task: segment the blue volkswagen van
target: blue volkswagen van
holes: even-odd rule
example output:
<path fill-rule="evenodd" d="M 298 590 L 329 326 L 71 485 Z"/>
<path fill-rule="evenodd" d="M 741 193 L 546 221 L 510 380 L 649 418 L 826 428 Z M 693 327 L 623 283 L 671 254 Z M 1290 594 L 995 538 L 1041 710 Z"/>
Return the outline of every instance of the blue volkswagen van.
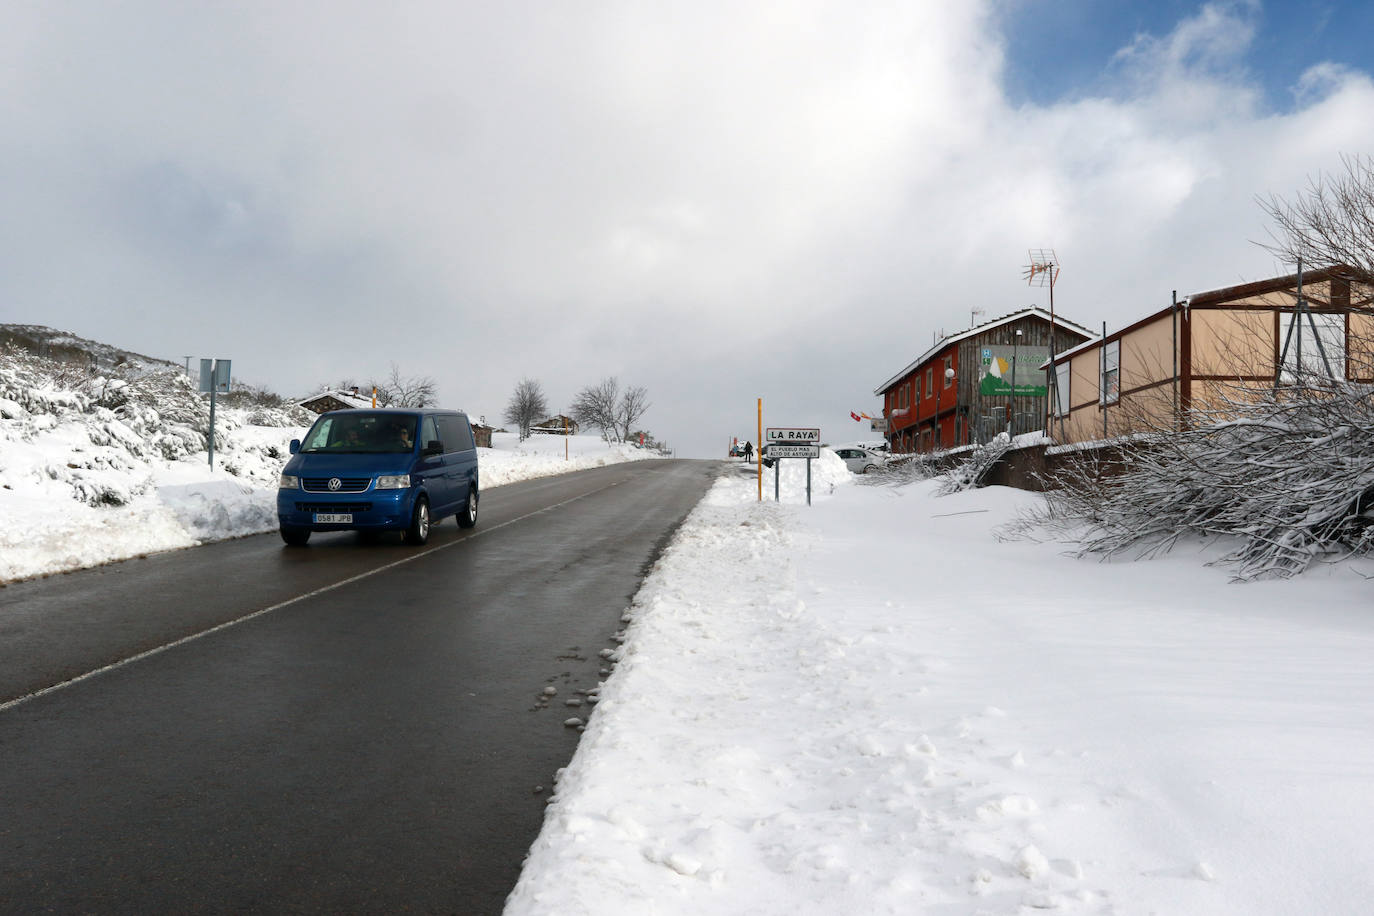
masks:
<path fill-rule="evenodd" d="M 423 409 L 360 409 L 331 411 L 320 416 L 303 439 L 290 441 L 291 456 L 280 477 L 277 505 L 281 537 L 290 546 L 306 545 L 312 532 L 354 530 L 362 532 L 401 531 L 407 543 L 425 544 L 432 523 L 453 514 L 462 528 L 476 525 L 479 497 L 478 459 L 469 419 L 462 411 Z"/>

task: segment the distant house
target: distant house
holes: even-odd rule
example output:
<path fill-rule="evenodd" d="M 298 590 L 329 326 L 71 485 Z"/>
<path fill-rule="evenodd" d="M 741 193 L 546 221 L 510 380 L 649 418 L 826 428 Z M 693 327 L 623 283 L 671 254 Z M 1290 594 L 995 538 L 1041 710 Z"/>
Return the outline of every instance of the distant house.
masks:
<path fill-rule="evenodd" d="M 1061 444 L 1105 439 L 1141 428 L 1167 428 L 1175 422 L 1201 421 L 1210 415 L 1224 414 L 1229 403 L 1249 392 L 1266 392 L 1290 382 L 1300 354 L 1290 335 L 1298 299 L 1299 278 L 1296 274 L 1197 293 L 1102 337 L 1062 351 L 1045 368 L 1057 376 L 1060 401 L 1052 410 L 1051 435 Z M 1301 344 L 1301 364 L 1306 371 L 1357 382 L 1373 382 L 1374 290 L 1354 280 L 1346 267 L 1329 267 L 1304 273 L 1301 292 L 1310 318 L 1300 323 L 1305 330 Z"/>
<path fill-rule="evenodd" d="M 580 428 L 579 424 L 571 418 L 561 414 L 549 418 L 537 424 L 531 426 L 530 431 L 533 434 L 562 435 L 577 435 Z"/>
<path fill-rule="evenodd" d="M 1073 347 L 1093 336 L 1086 328 L 1035 306 L 998 318 L 943 339 L 873 391 L 883 399 L 884 434 L 893 453 L 934 450 L 987 441 L 1008 428 L 1015 434 L 1043 428 L 1049 401 L 1043 366 L 1051 354 Z"/>
<path fill-rule="evenodd" d="M 484 418 L 474 419 L 470 417 L 470 423 L 474 436 L 476 446 L 480 448 L 492 448 L 492 443 L 493 427 L 486 424 Z"/>
<path fill-rule="evenodd" d="M 360 394 L 357 387 L 345 390 L 332 390 L 313 395 L 308 399 L 298 402 L 300 406 L 305 408 L 317 414 L 322 414 L 333 410 L 370 408 L 374 405 L 371 397 Z"/>

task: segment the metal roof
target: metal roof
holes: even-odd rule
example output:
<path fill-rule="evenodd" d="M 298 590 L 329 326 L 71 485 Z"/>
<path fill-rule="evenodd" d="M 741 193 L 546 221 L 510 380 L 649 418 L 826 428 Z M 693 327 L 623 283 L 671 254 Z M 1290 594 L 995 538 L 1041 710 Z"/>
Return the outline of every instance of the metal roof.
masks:
<path fill-rule="evenodd" d="M 1049 311 L 1038 306 L 1034 306 L 989 321 L 959 333 L 945 337 L 900 371 L 874 390 L 874 396 L 880 396 L 899 380 L 941 351 L 958 342 L 1023 318 L 1038 316 L 1052 322 L 1057 326 L 1064 326 L 1082 335 L 1090 338 L 1094 336 L 1088 329 L 1057 314 L 1052 317 Z"/>

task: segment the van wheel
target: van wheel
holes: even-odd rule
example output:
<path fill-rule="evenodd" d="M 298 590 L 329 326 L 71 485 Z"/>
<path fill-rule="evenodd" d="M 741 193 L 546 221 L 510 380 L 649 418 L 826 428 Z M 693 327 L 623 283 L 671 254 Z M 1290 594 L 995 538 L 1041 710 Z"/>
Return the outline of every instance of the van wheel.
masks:
<path fill-rule="evenodd" d="M 280 530 L 281 537 L 286 544 L 292 546 L 303 546 L 307 544 L 312 532 L 308 529 L 285 527 L 281 527 Z"/>
<path fill-rule="evenodd" d="M 427 542 L 430 531 L 430 517 L 428 501 L 425 497 L 420 497 L 416 503 L 411 522 L 404 535 L 405 540 L 409 543 L 421 546 Z"/>
<path fill-rule="evenodd" d="M 478 493 L 475 487 L 471 487 L 464 507 L 457 515 L 458 525 L 462 528 L 472 528 L 476 525 L 478 510 Z"/>

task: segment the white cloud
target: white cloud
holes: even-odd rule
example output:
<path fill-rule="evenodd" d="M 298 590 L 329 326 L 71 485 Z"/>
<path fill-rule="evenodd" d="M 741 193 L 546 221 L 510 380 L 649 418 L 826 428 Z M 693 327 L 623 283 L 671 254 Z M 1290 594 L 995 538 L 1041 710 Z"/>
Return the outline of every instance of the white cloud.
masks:
<path fill-rule="evenodd" d="M 291 392 L 345 376 L 382 375 L 390 364 L 436 376 L 446 397 L 494 417 L 521 376 L 540 378 L 555 402 L 609 373 L 649 387 L 655 405 L 646 422 L 669 441 L 714 443 L 750 429 L 755 396 L 765 395 L 794 421 L 842 430 L 848 410 L 872 407 L 870 389 L 930 342 L 932 331 L 962 329 L 975 306 L 997 315 L 1045 297 L 1019 279 L 1027 247 L 1055 246 L 1066 265 L 1056 303 L 1083 324 L 1121 323 L 1182 293 L 1264 276 L 1274 265 L 1248 241 L 1264 234 L 1255 195 L 1290 192 L 1374 141 L 1369 74 L 1316 62 L 1298 84 L 1294 111 L 1270 113 L 1243 63 L 1258 20 L 1256 4 L 1207 4 L 1167 35 L 1141 36 L 1119 54 L 1106 92 L 1046 107 L 1009 105 L 1000 85 L 1004 41 L 993 4 L 761 3 L 263 4 L 208 7 L 145 2 L 0 10 L 0 56 L 15 74 L 0 102 L 0 183 L 22 220 L 0 229 L 0 319 L 50 323 L 158 355 L 232 355 L 242 376 Z"/>

